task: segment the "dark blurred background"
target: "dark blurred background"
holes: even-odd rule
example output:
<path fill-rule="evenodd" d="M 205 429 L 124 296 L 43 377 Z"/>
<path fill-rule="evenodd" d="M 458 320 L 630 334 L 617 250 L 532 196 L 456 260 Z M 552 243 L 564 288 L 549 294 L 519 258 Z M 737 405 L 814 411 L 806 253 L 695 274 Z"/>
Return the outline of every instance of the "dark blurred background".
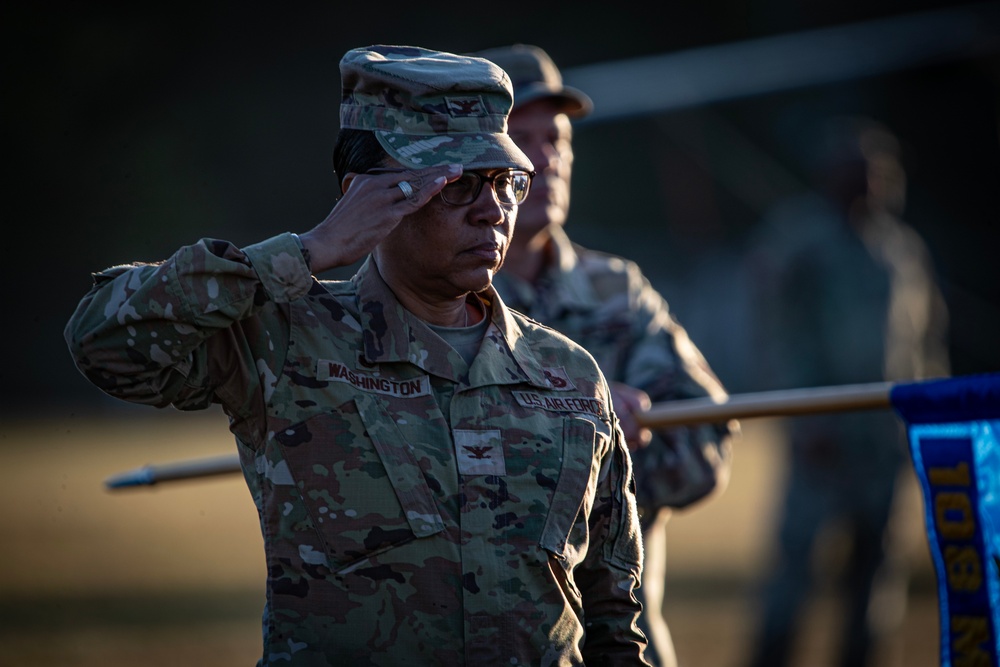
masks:
<path fill-rule="evenodd" d="M 905 218 L 929 240 L 951 312 L 953 373 L 1000 371 L 1000 288 L 996 258 L 1000 186 L 998 4 L 903 1 L 704 0 L 682 3 L 559 2 L 541 3 L 291 3 L 260 12 L 232 3 L 203 3 L 196 11 L 155 4 L 51 6 L 16 2 L 3 9 L 7 48 L 4 130 L 9 159 L 3 245 L 4 357 L 0 371 L 3 410 L 16 414 L 83 407 L 97 412 L 121 408 L 78 376 L 62 340 L 62 327 L 90 283 L 89 272 L 131 260 L 154 261 L 201 237 L 219 237 L 243 245 L 283 231 L 306 231 L 327 214 L 339 193 L 332 174 L 331 151 L 338 128 L 339 58 L 352 47 L 381 42 L 418 45 L 461 53 L 520 40 L 546 48 L 573 83 L 595 65 L 670 55 L 674 73 L 700 60 L 680 56 L 718 54 L 714 69 L 689 71 L 693 81 L 715 92 L 658 110 L 601 117 L 601 99 L 643 98 L 643 86 L 623 81 L 623 89 L 590 90 L 598 106 L 594 119 L 577 127 L 572 233 L 578 240 L 637 259 L 732 389 L 740 390 L 739 319 L 727 320 L 727 258 L 770 203 L 800 187 L 809 149 L 805 131 L 824 114 L 861 113 L 882 120 L 903 142 L 910 185 Z M 754 40 L 862 25 L 882 26 L 823 51 L 823 39 L 787 42 L 759 69 L 780 81 L 769 88 L 746 86 L 748 59 L 720 49 Z M 964 22 L 930 21 L 940 27 L 904 40 L 892 21 L 944 9 L 964 15 Z M 891 52 L 875 66 L 848 66 L 882 47 Z M 807 74 L 782 85 L 783 67 Z M 824 76 L 831 65 L 847 63 L 846 72 Z M 652 80 L 649 89 L 669 87 L 669 81 Z"/>

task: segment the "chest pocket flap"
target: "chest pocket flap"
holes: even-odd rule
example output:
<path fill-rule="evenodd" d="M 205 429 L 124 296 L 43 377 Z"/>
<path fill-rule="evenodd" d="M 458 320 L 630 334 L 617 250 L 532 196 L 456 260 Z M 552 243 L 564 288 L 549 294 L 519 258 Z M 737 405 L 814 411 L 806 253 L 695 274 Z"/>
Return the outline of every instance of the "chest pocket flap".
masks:
<path fill-rule="evenodd" d="M 427 537 L 443 530 L 445 525 L 411 448 L 397 428 L 392 418 L 373 396 L 364 394 L 356 397 L 355 401 L 361 418 L 381 460 L 411 529 L 416 537 Z"/>
<path fill-rule="evenodd" d="M 596 473 L 593 469 L 596 425 L 587 419 L 573 417 L 563 420 L 562 466 L 546 519 L 540 542 L 542 547 L 560 557 L 565 557 L 567 542 L 573 527 L 581 512 L 588 515 L 593 504 L 595 490 L 591 483 L 596 484 Z"/>

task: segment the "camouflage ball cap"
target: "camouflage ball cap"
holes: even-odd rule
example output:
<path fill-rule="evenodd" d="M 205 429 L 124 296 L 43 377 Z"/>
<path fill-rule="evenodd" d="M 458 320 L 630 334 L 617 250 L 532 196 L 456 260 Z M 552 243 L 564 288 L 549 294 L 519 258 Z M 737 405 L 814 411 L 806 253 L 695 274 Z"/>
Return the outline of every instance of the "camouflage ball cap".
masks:
<path fill-rule="evenodd" d="M 476 52 L 469 55 L 488 59 L 503 68 L 511 78 L 514 91 L 514 108 L 531 101 L 545 98 L 557 100 L 561 105 L 563 112 L 574 118 L 582 118 L 593 111 L 593 101 L 587 94 L 576 88 L 564 84 L 560 71 L 546 51 L 537 46 L 517 43 L 507 46 L 497 47 Z"/>
<path fill-rule="evenodd" d="M 420 168 L 449 163 L 460 163 L 467 169 L 516 168 L 533 170 L 532 163 L 507 135 L 507 119 L 513 100 L 511 80 L 499 66 L 485 59 L 409 46 L 375 45 L 347 51 L 340 63 L 343 93 L 340 111 L 340 127 L 372 131 L 388 154 L 407 167 Z"/>

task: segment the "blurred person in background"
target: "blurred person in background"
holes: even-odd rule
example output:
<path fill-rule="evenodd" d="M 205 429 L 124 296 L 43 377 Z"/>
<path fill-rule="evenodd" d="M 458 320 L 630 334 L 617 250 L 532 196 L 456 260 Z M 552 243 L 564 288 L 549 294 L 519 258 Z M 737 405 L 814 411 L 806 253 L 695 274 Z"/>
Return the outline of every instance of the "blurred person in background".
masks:
<path fill-rule="evenodd" d="M 343 91 L 334 163 L 344 193 L 326 219 L 300 236 L 286 232 L 243 248 L 212 238 L 182 248 L 164 262 L 122 265 L 100 272 L 64 331 L 78 369 L 109 395 L 138 403 L 195 411 L 220 403 L 230 420 L 244 475 L 259 514 L 267 565 L 262 665 L 644 665 L 645 639 L 636 626 L 642 549 L 628 450 L 614 414 L 609 387 L 591 355 L 564 336 L 507 309 L 490 285 L 507 252 L 520 205 L 529 191 L 532 163 L 505 132 L 513 91 L 505 73 L 489 61 L 414 47 L 377 45 L 348 51 L 340 62 Z M 366 260 L 350 281 L 317 281 L 312 275 Z"/>
<path fill-rule="evenodd" d="M 650 431 L 639 426 L 634 417 L 655 402 L 711 396 L 722 399 L 727 393 L 682 326 L 674 319 L 666 301 L 652 286 L 634 262 L 572 243 L 565 230 L 569 210 L 573 159 L 572 120 L 585 117 L 594 107 L 589 95 L 563 84 L 560 71 L 545 50 L 533 45 L 513 44 L 474 53 L 498 64 L 510 74 L 514 88 L 514 106 L 509 118 L 509 135 L 530 158 L 536 169 L 531 195 L 520 207 L 517 229 L 504 265 L 493 284 L 508 306 L 554 328 L 582 345 L 595 357 L 610 384 L 614 405 L 633 457 L 645 552 L 642 586 L 637 591 L 644 606 L 639 623 L 654 650 L 647 652 L 647 659 L 663 667 L 674 667 L 677 663 L 673 642 L 663 614 L 666 555 L 666 525 L 672 510 L 687 508 L 723 490 L 728 482 L 732 458 L 732 440 L 738 433 L 738 424 L 701 425 Z"/>
<path fill-rule="evenodd" d="M 884 126 L 866 117 L 831 118 L 823 122 L 813 156 L 814 190 L 779 202 L 766 214 L 752 236 L 746 257 L 756 323 L 754 337 L 756 391 L 935 378 L 948 375 L 947 315 L 929 250 L 918 233 L 902 220 L 907 183 L 898 138 Z M 751 667 L 784 667 L 793 663 L 806 603 L 821 582 L 834 582 L 840 609 L 836 664 L 840 667 L 886 667 L 898 660 L 888 639 L 905 612 L 909 572 L 898 522 L 899 492 L 909 470 L 904 427 L 889 410 L 795 417 L 786 421 L 789 464 L 779 511 L 770 574 L 760 595 L 760 620 L 748 662 Z"/>

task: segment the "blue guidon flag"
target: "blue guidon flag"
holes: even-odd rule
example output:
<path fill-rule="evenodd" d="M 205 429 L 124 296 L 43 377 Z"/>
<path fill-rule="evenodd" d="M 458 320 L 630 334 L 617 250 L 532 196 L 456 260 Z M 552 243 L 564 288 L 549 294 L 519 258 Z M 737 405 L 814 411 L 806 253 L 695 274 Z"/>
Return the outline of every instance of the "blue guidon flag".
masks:
<path fill-rule="evenodd" d="M 906 425 L 913 464 L 923 492 L 927 537 L 937 577 L 941 641 L 941 667 L 1000 667 L 1000 481 L 1000 372 L 894 385 L 890 393 L 891 404 Z"/>

